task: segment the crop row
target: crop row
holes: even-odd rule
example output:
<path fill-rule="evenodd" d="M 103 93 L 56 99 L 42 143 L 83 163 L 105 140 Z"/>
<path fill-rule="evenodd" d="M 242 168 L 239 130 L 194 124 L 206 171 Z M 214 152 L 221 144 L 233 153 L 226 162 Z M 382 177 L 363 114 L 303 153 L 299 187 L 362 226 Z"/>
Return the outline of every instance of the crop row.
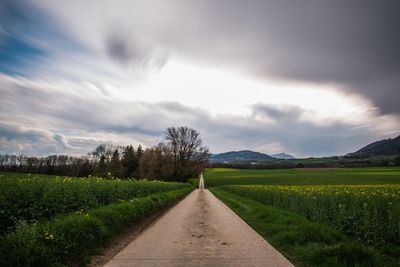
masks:
<path fill-rule="evenodd" d="M 57 215 L 80 211 L 87 211 L 96 207 L 116 202 L 134 198 L 146 196 L 150 194 L 174 190 L 186 187 L 188 187 L 188 184 L 153 181 L 122 180 L 114 179 L 104 179 L 95 177 L 85 178 L 57 177 L 53 177 L 42 175 L 20 175 L 16 177 L 5 175 L 0 178 L 0 235 L 10 231 L 18 225 L 22 223 L 31 223 L 52 218 Z"/>
<path fill-rule="evenodd" d="M 292 211 L 300 214 L 315 222 L 327 224 L 345 234 L 356 237 L 358 240 L 369 243 L 382 244 L 388 242 L 400 244 L 400 185 L 337 185 L 315 186 L 279 186 L 257 185 L 232 185 L 221 187 L 223 190 L 255 200 L 265 204 Z"/>
<path fill-rule="evenodd" d="M 0 266 L 72 266 L 81 265 L 86 263 L 89 255 L 94 252 L 116 233 L 121 231 L 124 227 L 150 215 L 156 211 L 165 208 L 173 202 L 182 198 L 194 189 L 191 187 L 187 187 L 177 190 L 155 194 L 145 197 L 132 199 L 111 204 L 93 209 L 87 212 L 79 212 L 68 215 L 62 216 L 46 221 L 29 225 L 22 225 L 16 231 L 6 234 L 0 241 Z"/>

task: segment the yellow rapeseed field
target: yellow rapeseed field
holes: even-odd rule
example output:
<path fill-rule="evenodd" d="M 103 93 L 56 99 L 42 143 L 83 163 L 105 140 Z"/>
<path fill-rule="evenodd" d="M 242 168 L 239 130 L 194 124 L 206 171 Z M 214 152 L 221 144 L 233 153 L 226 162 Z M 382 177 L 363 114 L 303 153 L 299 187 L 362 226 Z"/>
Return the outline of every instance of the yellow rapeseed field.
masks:
<path fill-rule="evenodd" d="M 313 221 L 327 224 L 344 233 L 357 238 L 358 240 L 369 243 L 383 243 L 387 242 L 400 243 L 400 185 L 393 185 L 330 185 L 292 186 L 254 185 L 235 185 L 222 187 L 226 190 L 276 207 L 290 210 L 301 214 Z"/>

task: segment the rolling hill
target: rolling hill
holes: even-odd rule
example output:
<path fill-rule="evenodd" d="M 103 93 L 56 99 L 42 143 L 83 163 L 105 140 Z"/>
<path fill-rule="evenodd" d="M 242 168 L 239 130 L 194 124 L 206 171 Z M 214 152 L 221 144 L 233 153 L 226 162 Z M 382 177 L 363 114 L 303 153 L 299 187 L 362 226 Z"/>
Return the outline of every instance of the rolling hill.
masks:
<path fill-rule="evenodd" d="M 289 154 L 285 153 L 277 153 L 279 154 L 274 154 L 270 156 L 278 159 L 295 159 L 295 157 Z"/>
<path fill-rule="evenodd" d="M 400 135 L 395 138 L 391 138 L 378 141 L 371 143 L 357 151 L 352 153 L 347 154 L 345 157 L 356 158 L 364 158 L 374 156 L 396 155 L 400 155 Z"/>
<path fill-rule="evenodd" d="M 274 160 L 274 158 L 266 154 L 249 150 L 243 150 L 241 151 L 232 151 L 218 154 L 214 154 L 210 155 L 210 162 L 225 162 L 229 163 L 236 162 L 254 162 L 267 161 Z"/>

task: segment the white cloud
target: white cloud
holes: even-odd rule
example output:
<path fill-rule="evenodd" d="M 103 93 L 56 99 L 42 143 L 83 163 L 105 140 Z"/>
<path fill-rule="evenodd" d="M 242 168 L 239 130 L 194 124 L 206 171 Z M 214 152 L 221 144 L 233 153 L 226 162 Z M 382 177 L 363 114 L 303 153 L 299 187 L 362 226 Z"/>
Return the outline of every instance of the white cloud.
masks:
<path fill-rule="evenodd" d="M 341 154 L 349 152 L 370 141 L 396 134 L 399 118 L 368 113 L 368 119 L 361 122 L 349 120 L 333 120 L 329 123 L 316 123 L 312 120 L 296 119 L 309 111 L 299 106 L 294 106 L 283 109 L 267 103 L 247 106 L 253 116 L 238 114 L 227 109 L 223 113 L 208 111 L 204 108 L 180 104 L 179 102 L 165 101 L 146 102 L 137 99 L 114 97 L 115 90 L 110 90 L 111 94 L 106 94 L 91 84 L 57 80 L 36 80 L 0 75 L 1 111 L 0 115 L 2 152 L 22 152 L 38 154 L 59 153 L 77 154 L 91 151 L 97 144 L 104 143 L 152 145 L 163 140 L 163 130 L 172 125 L 186 125 L 198 129 L 202 134 L 205 143 L 214 152 L 247 148 L 270 153 L 285 151 L 299 156 Z M 265 121 L 265 116 L 271 120 Z M 222 98 L 221 103 L 225 103 Z"/>
<path fill-rule="evenodd" d="M 251 149 L 272 153 L 284 151 L 298 155 L 325 155 L 346 153 L 374 140 L 398 134 L 400 122 L 396 106 L 382 115 L 382 110 L 397 102 L 397 90 L 391 90 L 395 72 L 382 79 L 381 72 L 392 66 L 391 62 L 375 66 L 376 56 L 368 57 L 373 52 L 382 51 L 367 41 L 363 50 L 345 28 L 342 33 L 339 27 L 342 22 L 321 21 L 327 30 L 314 27 L 315 18 L 294 10 L 285 8 L 294 16 L 282 16 L 283 2 L 271 0 L 252 5 L 245 3 L 174 1 L 77 1 L 39 0 L 31 3 L 49 17 L 38 17 L 26 7 L 25 13 L 33 15 L 32 23 L 48 18 L 49 32 L 41 35 L 42 21 L 34 32 L 23 32 L 24 27 L 19 27 L 16 36 L 45 52 L 40 58 L 18 60 L 28 63 L 24 77 L 0 75 L 0 122 L 4 128 L 1 137 L 2 151 L 25 151 L 31 153 L 53 153 L 57 152 L 80 153 L 86 152 L 103 142 L 151 145 L 162 140 L 163 129 L 172 125 L 187 125 L 200 130 L 206 143 L 215 153 L 226 150 Z M 311 7 L 322 14 L 330 14 L 325 7 L 315 3 Z M 369 40 L 369 31 L 360 26 L 360 35 Z M 331 46 L 342 40 L 341 54 Z M 342 10 L 343 6 L 333 2 L 328 6 Z M 352 17 L 346 13 L 343 21 L 352 21 Z M 371 15 L 369 10 L 365 16 L 359 17 L 363 21 Z M 315 39 L 309 38 L 312 30 L 316 30 Z M 359 89 L 359 85 L 365 85 L 366 91 Z M 381 58 L 388 58 L 386 51 Z M 383 80 L 388 80 L 381 89 Z"/>

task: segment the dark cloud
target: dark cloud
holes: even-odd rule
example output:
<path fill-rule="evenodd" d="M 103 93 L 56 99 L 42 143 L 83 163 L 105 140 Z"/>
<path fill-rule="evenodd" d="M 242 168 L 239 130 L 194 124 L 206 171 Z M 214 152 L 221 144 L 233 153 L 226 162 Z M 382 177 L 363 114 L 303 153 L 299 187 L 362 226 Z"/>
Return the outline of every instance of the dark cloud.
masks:
<path fill-rule="evenodd" d="M 180 24 L 171 38 L 186 37 L 181 49 L 196 56 L 207 57 L 221 64 L 232 65 L 257 75 L 268 78 L 273 77 L 324 83 L 331 82 L 348 86 L 350 91 L 362 94 L 373 100 L 383 112 L 400 112 L 400 105 L 396 105 L 399 99 L 400 91 L 398 80 L 400 76 L 400 36 L 398 28 L 400 24 L 400 3 L 396 1 L 326 1 L 310 0 L 298 2 L 277 0 L 263 1 L 202 1 L 197 4 L 187 4 L 180 8 L 187 11 L 180 19 L 186 19 L 185 25 Z"/>
<path fill-rule="evenodd" d="M 78 38 L 80 42 L 96 51 L 103 49 L 107 55 L 119 64 L 143 71 L 161 67 L 166 63 L 165 51 L 172 55 L 178 55 L 213 64 L 238 69 L 262 78 L 271 79 L 297 80 L 321 83 L 333 83 L 352 93 L 358 93 L 371 99 L 383 113 L 400 113 L 398 77 L 400 77 L 400 35 L 398 29 L 400 22 L 400 2 L 396 0 L 379 1 L 373 0 L 332 0 L 328 1 L 308 0 L 294 2 L 289 0 L 260 0 L 244 1 L 240 0 L 200 1 L 172 0 L 165 4 L 158 1 L 97 1 L 96 4 L 73 0 L 65 2 L 48 0 L 29 2 L 63 26 L 58 29 Z M 29 10 L 21 6 L 20 9 Z"/>
<path fill-rule="evenodd" d="M 117 29 L 113 29 L 106 39 L 106 51 L 109 56 L 114 60 L 119 63 L 123 65 L 142 72 L 156 71 L 161 69 L 167 62 L 167 58 L 166 54 L 162 53 L 157 53 L 148 45 L 143 44 L 139 41 L 132 38 L 132 33 L 127 32 L 123 32 Z"/>
<path fill-rule="evenodd" d="M 256 104 L 251 107 L 252 111 L 252 116 L 255 117 L 259 117 L 269 119 L 271 119 L 275 121 L 280 121 L 284 120 L 286 122 L 291 122 L 299 120 L 301 116 L 305 111 L 299 107 L 295 106 L 276 106 L 260 104 Z"/>

